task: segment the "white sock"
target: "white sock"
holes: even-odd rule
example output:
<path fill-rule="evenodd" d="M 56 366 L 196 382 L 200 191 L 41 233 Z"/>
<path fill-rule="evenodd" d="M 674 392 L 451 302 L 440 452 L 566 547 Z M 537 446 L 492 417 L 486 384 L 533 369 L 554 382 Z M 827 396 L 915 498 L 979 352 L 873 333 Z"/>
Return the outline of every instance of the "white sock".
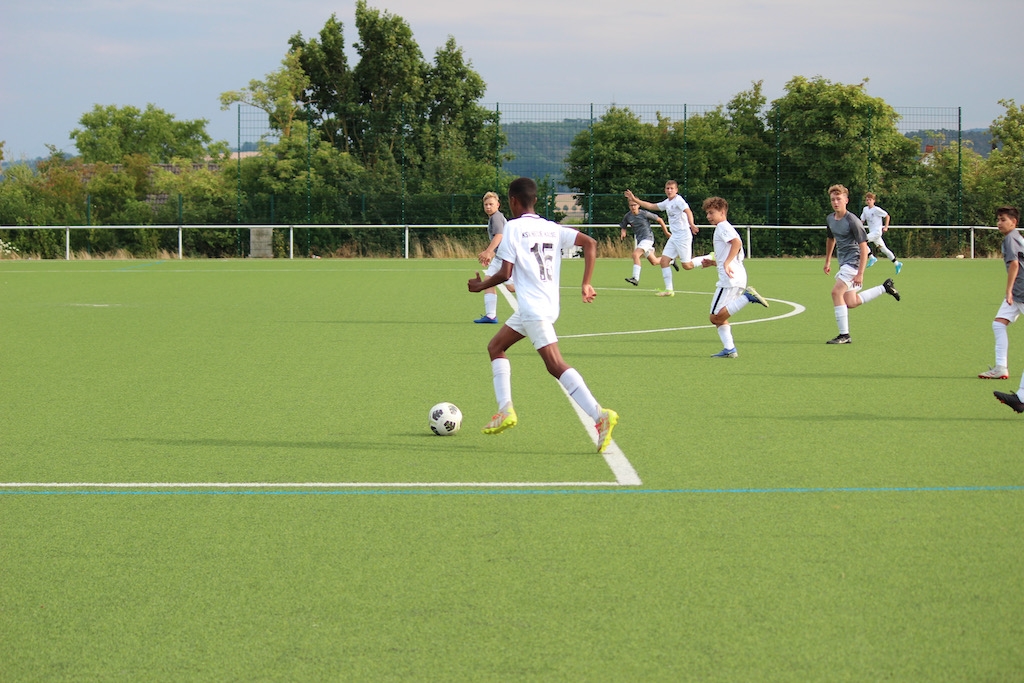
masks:
<path fill-rule="evenodd" d="M 1017 395 L 1020 400 L 1024 401 L 1024 373 L 1022 373 L 1020 386 L 1017 392 Z"/>
<path fill-rule="evenodd" d="M 731 331 L 731 325 L 727 324 L 723 324 L 716 329 L 722 342 L 724 349 L 731 350 L 735 348 L 733 338 Z"/>
<path fill-rule="evenodd" d="M 703 260 L 707 258 L 708 259 L 712 259 L 715 257 L 711 254 L 704 256 L 699 256 L 695 258 L 691 261 L 693 268 L 703 268 Z"/>
<path fill-rule="evenodd" d="M 1008 367 L 1007 363 L 1008 355 L 1008 339 L 1007 326 L 997 321 L 993 321 L 992 326 L 995 338 L 995 361 L 997 367 Z"/>
<path fill-rule="evenodd" d="M 497 300 L 497 293 L 484 293 L 485 315 L 492 318 L 496 318 Z"/>
<path fill-rule="evenodd" d="M 498 408 L 500 409 L 512 402 L 511 391 L 511 382 L 510 377 L 511 371 L 509 358 L 498 358 L 491 361 L 492 368 L 493 382 Z"/>
<path fill-rule="evenodd" d="M 846 305 L 834 306 L 835 318 L 838 326 L 839 334 L 849 334 L 848 313 L 848 308 Z"/>
<path fill-rule="evenodd" d="M 600 418 L 600 407 L 593 396 L 579 372 L 573 368 L 569 368 L 557 379 L 559 381 L 573 400 L 579 405 L 582 410 L 592 417 L 595 422 Z"/>
<path fill-rule="evenodd" d="M 890 261 L 895 262 L 897 261 L 896 257 L 890 249 L 883 243 L 877 245 L 879 251 L 885 255 Z"/>
<path fill-rule="evenodd" d="M 638 264 L 634 264 L 632 274 L 633 279 L 639 281 L 641 272 L 641 266 Z"/>
<path fill-rule="evenodd" d="M 864 290 L 859 293 L 862 303 L 867 303 L 873 300 L 885 292 L 884 286 L 879 285 L 866 290 Z"/>
<path fill-rule="evenodd" d="M 673 291 L 673 286 L 672 267 L 662 268 L 662 273 L 663 279 L 665 286 L 666 291 Z"/>
<path fill-rule="evenodd" d="M 730 315 L 733 315 L 750 303 L 750 301 L 744 296 L 739 296 L 729 302 L 726 306 L 726 308 Z"/>

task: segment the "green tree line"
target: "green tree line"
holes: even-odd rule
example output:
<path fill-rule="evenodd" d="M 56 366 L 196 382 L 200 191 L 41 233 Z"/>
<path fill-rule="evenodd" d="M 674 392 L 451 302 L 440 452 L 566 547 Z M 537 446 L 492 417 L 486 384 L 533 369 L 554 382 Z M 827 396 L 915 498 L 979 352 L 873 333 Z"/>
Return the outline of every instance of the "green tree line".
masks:
<path fill-rule="evenodd" d="M 206 119 L 183 121 L 151 104 L 144 108 L 96 105 L 70 134 L 79 154 L 71 157 L 55 150 L 35 167 L 9 165 L 0 182 L 0 226 L 90 225 L 90 230 L 72 230 L 72 249 L 105 252 L 123 249 L 140 256 L 177 250 L 176 231 L 102 229 L 114 225 L 210 225 L 219 227 L 184 231 L 184 249 L 189 256 L 237 256 L 245 252 L 240 224 L 482 224 L 479 198 L 486 190 L 504 191 L 517 165 L 508 143 L 523 162 L 542 156 L 544 125 L 502 120 L 500 112 L 479 103 L 487 87 L 452 36 L 427 60 L 404 19 L 358 1 L 355 8 L 355 64 L 345 54 L 345 27 L 333 14 L 316 36 L 292 35 L 278 69 L 220 97 L 222 108 L 251 107 L 265 112 L 272 134 L 256 143 L 257 155 L 232 159 L 228 143 L 209 138 Z M 598 118 L 552 121 L 560 139 L 572 137 L 562 172 L 542 179 L 546 211 L 552 218 L 555 181 L 567 183 L 586 211 L 585 223 L 617 223 L 625 209 L 620 193 L 627 188 L 655 198 L 666 177 L 676 178 L 693 206 L 714 193 L 730 200 L 732 222 L 771 225 L 820 224 L 828 208 L 825 188 L 840 181 L 857 195 L 871 189 L 899 224 L 989 224 L 996 205 L 1024 203 L 1024 112 L 1010 99 L 990 130 L 996 145 L 987 158 L 953 139 L 927 153 L 897 130 L 898 113 L 883 100 L 866 95 L 864 83 L 851 85 L 795 76 L 777 101 L 767 102 L 759 82 L 721 106 L 675 120 L 660 116 L 650 124 L 625 107 L 611 107 Z M 301 251 L 312 254 L 397 254 L 402 240 L 398 231 L 308 230 Z M 52 230 L 2 230 L 0 239 L 18 253 L 55 257 L 63 255 L 63 236 Z M 765 253 L 805 254 L 820 251 L 819 236 L 780 231 Z M 476 239 L 478 231 L 424 231 L 422 239 Z M 952 248 L 946 243 L 909 245 L 923 255 Z"/>

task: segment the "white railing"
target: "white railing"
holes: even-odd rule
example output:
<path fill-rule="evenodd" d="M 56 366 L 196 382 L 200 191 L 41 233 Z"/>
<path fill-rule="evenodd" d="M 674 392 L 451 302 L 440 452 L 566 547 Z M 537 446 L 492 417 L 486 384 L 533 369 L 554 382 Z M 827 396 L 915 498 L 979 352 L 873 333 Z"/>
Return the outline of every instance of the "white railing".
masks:
<path fill-rule="evenodd" d="M 294 229 L 400 229 L 404 230 L 404 258 L 409 259 L 410 229 L 485 229 L 481 224 L 377 225 L 320 224 L 312 225 L 254 225 L 244 224 L 232 225 L 220 224 L 216 225 L 180 225 L 172 226 L 144 225 L 96 226 L 0 226 L 1 230 L 52 229 L 65 230 L 65 260 L 71 260 L 71 231 L 94 229 L 158 229 L 177 230 L 178 258 L 183 259 L 183 230 L 188 229 L 213 229 L 217 230 L 232 229 L 272 228 L 276 230 L 287 229 L 289 233 L 289 259 L 294 258 Z M 755 256 L 752 252 L 751 231 L 756 230 L 815 230 L 824 234 L 824 225 L 805 226 L 735 225 L 737 231 L 744 231 L 746 239 L 746 254 L 748 258 Z M 889 231 L 930 229 L 941 230 L 970 230 L 970 245 L 969 258 L 975 258 L 975 241 L 976 231 L 991 231 L 997 229 L 990 226 L 890 226 Z M 578 224 L 570 226 L 578 229 L 619 229 L 619 224 Z M 701 229 L 714 230 L 712 225 L 699 225 Z"/>

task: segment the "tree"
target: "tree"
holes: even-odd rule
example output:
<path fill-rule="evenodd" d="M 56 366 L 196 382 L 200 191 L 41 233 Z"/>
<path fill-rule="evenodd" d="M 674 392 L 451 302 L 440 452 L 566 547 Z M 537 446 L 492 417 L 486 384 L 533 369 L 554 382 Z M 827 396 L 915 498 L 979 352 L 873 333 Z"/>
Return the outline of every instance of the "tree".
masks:
<path fill-rule="evenodd" d="M 846 185 L 854 196 L 869 189 L 882 194 L 910 172 L 917 155 L 917 145 L 899 133 L 896 126 L 899 116 L 884 100 L 868 96 L 864 90 L 867 81 L 854 85 L 837 84 L 820 77 L 811 80 L 797 75 L 786 84 L 786 94 L 773 102 L 773 109 L 768 118 L 769 129 L 778 137 L 781 157 L 781 222 L 785 224 L 820 224 L 828 208 L 826 192 L 830 185 L 838 183 Z"/>
<path fill-rule="evenodd" d="M 83 127 L 72 130 L 69 136 L 74 141 L 85 163 L 105 162 L 110 163 L 119 163 L 127 156 L 138 154 L 146 155 L 153 163 L 167 163 L 175 157 L 199 160 L 205 156 L 212 140 L 206 131 L 207 119 L 177 121 L 173 115 L 148 103 L 144 112 L 133 106 L 120 107 L 95 105 L 92 111 L 82 115 L 79 124 Z"/>
<path fill-rule="evenodd" d="M 1001 203 L 1020 207 L 1024 206 L 1024 106 L 1016 104 L 1013 99 L 998 102 L 1007 110 L 991 124 L 992 139 L 998 146 L 989 156 L 988 163 L 995 178 L 1001 187 L 1002 195 Z M 988 215 L 992 216 L 996 206 L 992 206 Z"/>
<path fill-rule="evenodd" d="M 592 222 L 618 222 L 627 208 L 622 193 L 628 188 L 640 196 L 657 191 L 664 183 L 665 165 L 660 156 L 660 142 L 667 134 L 668 122 L 663 120 L 657 127 L 642 123 L 637 115 L 628 109 L 613 106 L 597 121 L 574 138 L 567 156 L 565 178 L 568 185 L 575 190 Z"/>
<path fill-rule="evenodd" d="M 267 113 L 271 127 L 279 131 L 283 137 L 290 137 L 291 127 L 302 111 L 301 99 L 310 84 L 309 77 L 301 66 L 302 50 L 294 49 L 286 53 L 280 68 L 267 75 L 263 81 L 252 79 L 248 86 L 241 90 L 223 92 L 220 96 L 221 109 L 226 110 L 234 103 L 243 103 L 260 109 Z"/>
<path fill-rule="evenodd" d="M 344 49 L 343 25 L 333 13 L 319 33 L 319 41 L 315 37 L 306 42 L 300 33 L 296 33 L 289 41 L 290 51 L 298 53 L 300 66 L 308 78 L 306 90 L 300 94 L 300 100 L 309 106 L 311 113 L 310 123 L 318 128 L 324 140 L 344 152 L 350 152 L 360 108 L 359 103 L 355 95 L 353 78 Z"/>

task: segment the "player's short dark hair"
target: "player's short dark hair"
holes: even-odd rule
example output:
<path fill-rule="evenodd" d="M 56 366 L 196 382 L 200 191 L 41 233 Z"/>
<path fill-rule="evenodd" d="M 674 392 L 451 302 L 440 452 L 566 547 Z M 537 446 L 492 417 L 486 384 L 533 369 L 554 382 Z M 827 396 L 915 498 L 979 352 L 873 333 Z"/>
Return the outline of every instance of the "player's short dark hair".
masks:
<path fill-rule="evenodd" d="M 1002 216 L 1007 216 L 1019 223 L 1020 213 L 1016 207 L 1009 206 L 997 207 L 996 214 L 997 219 Z"/>
<path fill-rule="evenodd" d="M 509 186 L 508 193 L 509 198 L 516 198 L 520 204 L 527 208 L 533 208 L 537 202 L 538 188 L 536 183 L 533 179 L 526 177 L 521 177 L 512 181 Z"/>

